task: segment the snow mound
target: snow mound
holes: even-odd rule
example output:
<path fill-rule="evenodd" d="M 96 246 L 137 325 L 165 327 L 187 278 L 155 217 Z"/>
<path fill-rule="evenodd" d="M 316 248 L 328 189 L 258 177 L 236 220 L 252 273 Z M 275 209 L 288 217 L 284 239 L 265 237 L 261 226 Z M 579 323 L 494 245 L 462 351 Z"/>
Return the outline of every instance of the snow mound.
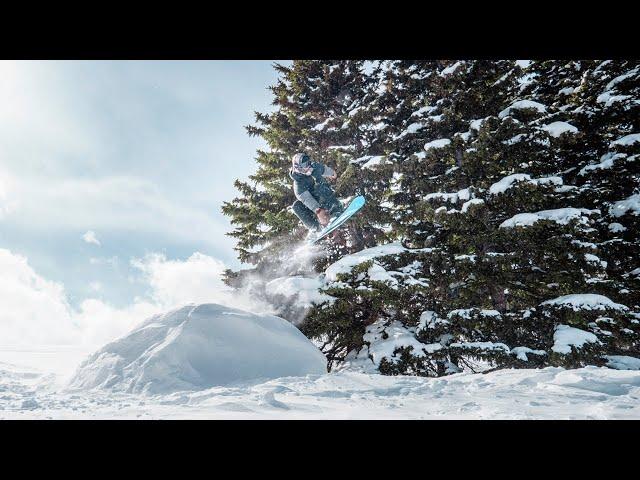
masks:
<path fill-rule="evenodd" d="M 354 254 L 345 256 L 328 267 L 325 271 L 325 276 L 328 281 L 337 281 L 337 275 L 350 272 L 353 267 L 360 264 L 374 259 L 379 256 L 399 254 L 408 250 L 398 242 L 370 248 L 368 248 Z"/>
<path fill-rule="evenodd" d="M 424 145 L 424 149 L 426 150 L 443 148 L 450 144 L 451 140 L 447 138 L 444 138 L 435 140 L 429 142 Z"/>
<path fill-rule="evenodd" d="M 500 228 L 511 228 L 519 226 L 530 226 L 539 221 L 544 220 L 548 220 L 553 221 L 559 224 L 567 224 L 572 220 L 576 219 L 580 223 L 586 223 L 584 216 L 590 215 L 595 213 L 599 213 L 599 210 L 591 210 L 582 208 L 581 209 L 570 207 L 543 211 L 530 213 L 524 213 L 518 214 L 506 220 L 500 224 Z"/>
<path fill-rule="evenodd" d="M 445 76 L 449 75 L 455 72 L 462 63 L 462 62 L 459 61 L 454 64 L 444 69 L 440 72 L 440 76 L 444 77 Z"/>
<path fill-rule="evenodd" d="M 463 213 L 467 213 L 467 212 L 472 205 L 480 205 L 485 203 L 483 199 L 481 199 L 476 198 L 468 201 L 463 204 L 462 207 L 461 212 Z"/>
<path fill-rule="evenodd" d="M 553 351 L 558 353 L 565 354 L 571 353 L 571 347 L 581 348 L 586 343 L 598 343 L 597 337 L 592 333 L 566 325 L 558 325 L 555 330 L 554 337 L 554 344 L 552 348 Z"/>
<path fill-rule="evenodd" d="M 640 142 L 640 133 L 636 133 L 624 136 L 610 143 L 610 146 L 629 146 L 634 144 Z"/>
<path fill-rule="evenodd" d="M 608 152 L 600 158 L 600 163 L 596 164 L 588 165 L 584 167 L 579 171 L 579 175 L 587 175 L 590 171 L 599 170 L 603 170 L 613 168 L 615 160 L 624 159 L 628 156 L 625 154 L 613 154 L 612 152 Z"/>
<path fill-rule="evenodd" d="M 545 301 L 540 305 L 555 305 L 563 307 L 571 307 L 574 311 L 583 310 L 604 310 L 609 309 L 623 311 L 629 310 L 627 306 L 620 304 L 614 302 L 606 296 L 597 294 L 571 294 L 558 297 L 550 300 Z"/>
<path fill-rule="evenodd" d="M 427 194 L 423 199 L 428 200 L 436 199 L 453 203 L 457 203 L 459 201 L 468 201 L 471 197 L 471 192 L 469 188 L 465 188 L 457 192 L 452 193 L 440 192 L 435 192 Z"/>
<path fill-rule="evenodd" d="M 368 344 L 368 348 L 367 353 L 377 367 L 383 358 L 396 359 L 394 352 L 398 349 L 412 347 L 414 356 L 424 356 L 426 352 L 430 353 L 442 349 L 441 343 L 427 344 L 418 341 L 413 333 L 399 322 L 394 321 L 390 325 L 386 326 L 383 321 L 378 321 L 367 327 L 366 332 L 363 338 Z"/>
<path fill-rule="evenodd" d="M 127 335 L 105 346 L 82 363 L 69 384 L 72 388 L 87 389 L 99 388 L 134 393 L 160 394 L 183 390 L 198 390 L 252 380 L 326 373 L 326 360 L 322 353 L 292 324 L 276 316 L 252 313 L 216 304 L 201 304 L 187 306 L 151 317 Z"/>
<path fill-rule="evenodd" d="M 371 156 L 369 160 L 365 162 L 362 166 L 363 169 L 371 169 L 380 165 L 382 165 L 385 158 L 384 156 L 379 155 L 377 156 Z M 388 163 L 393 163 L 391 162 L 385 162 Z"/>
<path fill-rule="evenodd" d="M 513 174 L 506 176 L 497 182 L 491 185 L 489 189 L 490 194 L 495 195 L 503 193 L 507 190 L 512 187 L 514 183 L 523 181 L 527 181 L 531 179 L 531 176 L 528 174 L 519 173 L 517 174 Z"/>
<path fill-rule="evenodd" d="M 574 126 L 566 122 L 560 121 L 556 121 L 542 127 L 542 130 L 546 131 L 550 135 L 556 138 L 560 137 L 562 134 L 567 133 L 573 134 L 578 132 L 578 129 Z"/>
<path fill-rule="evenodd" d="M 512 110 L 534 109 L 540 113 L 546 112 L 546 106 L 540 103 L 534 101 L 526 100 L 520 100 L 513 103 L 508 107 L 502 111 L 498 115 L 500 119 L 504 118 L 509 115 L 510 115 Z"/>
<path fill-rule="evenodd" d="M 607 357 L 608 362 L 607 366 L 614 369 L 621 370 L 640 370 L 640 358 L 630 357 L 632 356 L 611 355 Z"/>
<path fill-rule="evenodd" d="M 561 186 L 563 182 L 562 178 L 557 176 L 543 177 L 534 179 L 528 174 L 519 173 L 521 174 L 512 174 L 505 177 L 490 186 L 489 190 L 490 194 L 495 195 L 505 192 L 519 182 L 525 182 L 536 185 L 546 184 L 548 183 Z"/>
<path fill-rule="evenodd" d="M 611 214 L 616 217 L 620 217 L 624 215 L 630 211 L 634 215 L 640 214 L 640 194 L 634 194 L 627 198 L 627 199 L 616 202 L 611 206 L 610 211 Z"/>

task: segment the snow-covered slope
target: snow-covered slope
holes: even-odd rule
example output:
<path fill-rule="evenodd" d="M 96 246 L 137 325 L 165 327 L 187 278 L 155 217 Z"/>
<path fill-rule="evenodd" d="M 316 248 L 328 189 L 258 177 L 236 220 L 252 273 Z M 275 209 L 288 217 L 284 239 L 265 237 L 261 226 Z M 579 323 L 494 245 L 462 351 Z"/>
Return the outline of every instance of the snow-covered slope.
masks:
<path fill-rule="evenodd" d="M 59 389 L 58 377 L 66 372 L 66 366 L 54 360 L 60 354 L 70 359 L 72 352 L 54 351 L 54 347 L 35 347 L 30 349 L 29 364 L 24 363 L 26 353 L 0 347 L 0 419 L 76 419 L 80 418 L 107 419 L 370 419 L 640 419 L 640 372 L 591 367 L 569 370 L 559 368 L 504 370 L 483 374 L 457 374 L 440 378 L 430 378 L 407 376 L 388 376 L 348 372 L 280 378 L 231 386 L 218 386 L 204 390 L 153 395 L 146 395 L 101 389 L 79 392 Z"/>
<path fill-rule="evenodd" d="M 183 390 L 196 390 L 253 380 L 326 373 L 326 360 L 322 354 L 295 326 L 276 316 L 255 314 L 215 304 L 188 305 L 150 318 L 127 335 L 107 345 L 84 361 L 70 382 L 70 387 L 83 389 L 100 388 L 129 392 L 155 394 Z"/>

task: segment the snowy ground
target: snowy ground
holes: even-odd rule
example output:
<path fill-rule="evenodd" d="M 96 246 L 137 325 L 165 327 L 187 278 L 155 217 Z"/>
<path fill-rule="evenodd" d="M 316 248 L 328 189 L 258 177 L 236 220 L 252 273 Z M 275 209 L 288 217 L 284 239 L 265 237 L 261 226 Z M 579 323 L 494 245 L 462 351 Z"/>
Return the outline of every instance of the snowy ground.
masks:
<path fill-rule="evenodd" d="M 438 379 L 368 375 L 351 372 L 301 377 L 290 377 L 229 387 L 218 387 L 196 392 L 183 392 L 151 396 L 95 391 L 69 391 L 64 387 L 77 366 L 93 349 L 71 347 L 35 346 L 30 348 L 0 346 L 0 419 L 50 418 L 201 419 L 367 419 L 601 419 L 640 418 L 640 372 L 590 367 L 577 370 L 549 368 L 542 370 L 504 370 L 484 375 L 460 374 Z"/>

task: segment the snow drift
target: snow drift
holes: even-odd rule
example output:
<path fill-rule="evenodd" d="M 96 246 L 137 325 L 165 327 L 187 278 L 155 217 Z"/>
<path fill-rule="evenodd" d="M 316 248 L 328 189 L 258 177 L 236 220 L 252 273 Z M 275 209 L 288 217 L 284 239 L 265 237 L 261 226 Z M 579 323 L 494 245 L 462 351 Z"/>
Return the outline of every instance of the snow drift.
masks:
<path fill-rule="evenodd" d="M 326 360 L 322 353 L 292 324 L 276 316 L 255 314 L 216 304 L 199 304 L 186 306 L 148 319 L 127 335 L 107 345 L 92 355 L 81 364 L 70 383 L 71 388 L 90 389 L 99 388 L 138 393 L 158 394 L 182 390 L 197 390 L 252 380 L 326 373 Z"/>

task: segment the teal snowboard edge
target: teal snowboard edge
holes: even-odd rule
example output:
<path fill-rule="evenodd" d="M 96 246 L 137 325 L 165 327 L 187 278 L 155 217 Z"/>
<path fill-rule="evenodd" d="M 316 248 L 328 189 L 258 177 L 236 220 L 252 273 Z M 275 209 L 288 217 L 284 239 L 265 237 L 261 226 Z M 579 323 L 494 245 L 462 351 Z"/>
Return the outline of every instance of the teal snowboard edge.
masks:
<path fill-rule="evenodd" d="M 313 244 L 324 238 L 342 225 L 362 208 L 365 204 L 365 198 L 362 196 L 356 196 L 350 203 L 342 214 L 325 227 L 315 239 L 308 243 Z"/>

